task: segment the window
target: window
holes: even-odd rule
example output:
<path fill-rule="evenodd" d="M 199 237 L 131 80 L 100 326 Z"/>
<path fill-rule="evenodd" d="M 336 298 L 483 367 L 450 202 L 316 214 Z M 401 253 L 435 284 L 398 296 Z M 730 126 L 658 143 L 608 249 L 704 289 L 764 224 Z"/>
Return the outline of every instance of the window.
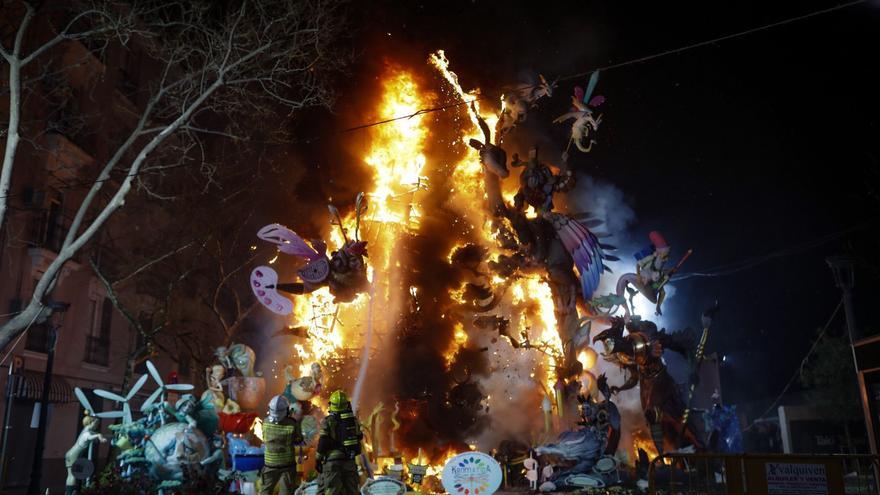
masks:
<path fill-rule="evenodd" d="M 29 351 L 44 353 L 48 353 L 49 345 L 49 328 L 48 323 L 33 323 L 27 331 L 25 339 L 25 349 Z M 22 302 L 19 298 L 10 302 L 10 313 L 21 311 Z M 36 287 L 38 281 L 36 278 L 33 282 L 33 286 Z"/>
<path fill-rule="evenodd" d="M 100 314 L 98 314 L 98 302 L 94 300 L 91 303 L 91 328 L 89 333 L 86 338 L 86 352 L 85 361 L 89 363 L 103 366 L 107 366 L 109 361 L 109 346 L 113 312 L 114 308 L 112 302 L 109 298 L 104 298 L 103 302 L 100 309 Z"/>
<path fill-rule="evenodd" d="M 50 200 L 47 212 L 47 225 L 44 246 L 56 252 L 60 251 L 62 237 L 61 234 L 61 226 L 62 208 L 60 194 L 59 197 L 54 197 Z"/>
<path fill-rule="evenodd" d="M 63 196 L 58 190 L 50 190 L 47 196 L 34 194 L 30 195 L 30 206 L 34 208 L 31 225 L 31 245 L 59 252 L 63 239 Z"/>
<path fill-rule="evenodd" d="M 64 136 L 72 141 L 81 131 L 84 123 L 79 104 L 80 99 L 77 91 L 72 85 L 66 74 L 56 71 L 47 71 L 41 78 L 42 89 L 46 100 L 48 113 L 45 120 L 46 130 Z"/>

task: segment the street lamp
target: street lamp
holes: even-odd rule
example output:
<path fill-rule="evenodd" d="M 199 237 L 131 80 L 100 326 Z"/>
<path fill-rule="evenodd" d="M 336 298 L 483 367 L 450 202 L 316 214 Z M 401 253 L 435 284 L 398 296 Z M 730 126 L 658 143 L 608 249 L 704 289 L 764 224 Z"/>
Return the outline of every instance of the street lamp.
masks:
<path fill-rule="evenodd" d="M 827 263 L 831 269 L 834 277 L 836 286 L 844 292 L 849 291 L 854 287 L 854 277 L 853 262 L 851 258 L 847 256 L 834 256 L 826 258 Z"/>
<path fill-rule="evenodd" d="M 853 302 L 854 273 L 853 260 L 847 256 L 833 256 L 826 259 L 835 280 L 835 284 L 842 292 L 847 328 L 853 360 L 853 365 L 856 376 L 857 383 L 862 383 L 854 343 L 858 339 L 859 333 L 857 328 Z M 860 393 L 860 401 L 862 405 L 866 428 L 870 441 L 872 433 L 872 423 L 865 395 Z M 876 453 L 876 447 L 871 440 L 871 446 L 872 453 Z"/>
<path fill-rule="evenodd" d="M 851 258 L 847 256 L 833 256 L 825 259 L 831 269 L 835 281 L 835 285 L 842 291 L 847 328 L 851 346 L 858 339 L 859 333 L 856 324 L 853 302 L 854 273 L 853 262 Z"/>
<path fill-rule="evenodd" d="M 48 343 L 46 367 L 44 375 L 40 406 L 37 436 L 34 448 L 32 470 L 27 495 L 40 495 L 43 454 L 44 449 L 48 406 L 57 334 L 63 320 L 63 316 L 70 304 L 64 302 L 49 300 L 46 305 L 52 312 L 52 321 L 48 330 Z M 58 321 L 54 321 L 56 316 Z"/>

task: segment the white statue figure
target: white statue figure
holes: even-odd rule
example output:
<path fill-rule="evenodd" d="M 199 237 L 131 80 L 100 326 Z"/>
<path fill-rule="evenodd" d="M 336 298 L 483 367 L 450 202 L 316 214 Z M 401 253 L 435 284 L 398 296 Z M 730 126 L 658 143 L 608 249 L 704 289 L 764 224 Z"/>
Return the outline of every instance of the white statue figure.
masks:
<path fill-rule="evenodd" d="M 65 455 L 65 465 L 67 472 L 66 486 L 69 490 L 76 485 L 76 479 L 73 474 L 72 467 L 86 449 L 96 440 L 102 443 L 108 442 L 106 438 L 96 431 L 100 423 L 100 419 L 90 415 L 86 415 L 83 419 L 83 428 L 73 446 L 69 449 Z"/>
<path fill-rule="evenodd" d="M 226 398 L 223 391 L 222 382 L 226 372 L 226 368 L 222 365 L 216 364 L 205 369 L 206 379 L 208 386 L 201 396 L 201 400 L 209 399 L 214 405 L 215 409 L 222 410 L 226 402 Z"/>
<path fill-rule="evenodd" d="M 538 463 L 532 456 L 532 451 L 529 451 L 529 457 L 524 460 L 523 464 L 526 471 L 526 478 L 529 482 L 530 489 L 533 491 L 536 491 L 538 487 Z"/>

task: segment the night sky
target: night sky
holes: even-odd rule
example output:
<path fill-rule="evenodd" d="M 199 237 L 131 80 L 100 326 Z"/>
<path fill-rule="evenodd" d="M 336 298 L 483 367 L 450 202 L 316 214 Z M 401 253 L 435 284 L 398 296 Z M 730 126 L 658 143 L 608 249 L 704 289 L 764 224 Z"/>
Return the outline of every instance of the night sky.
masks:
<path fill-rule="evenodd" d="M 878 186 L 878 60 L 880 4 L 866 3 L 719 43 L 603 72 L 597 93 L 606 96 L 598 144 L 589 155 L 574 154 L 571 167 L 622 189 L 637 218 L 629 234 L 646 242 L 649 229 L 663 231 L 677 258 L 688 246 L 696 251 L 681 272 L 697 272 L 783 250 L 877 219 L 878 201 L 869 191 Z M 368 97 L 380 60 L 422 66 L 430 51 L 445 49 L 465 88 L 478 86 L 490 91 L 541 72 L 551 79 L 633 59 L 790 18 L 836 5 L 827 1 L 773 2 L 579 2 L 576 9 L 563 2 L 530 2 L 446 1 L 442 2 L 373 2 L 351 6 L 358 60 L 341 92 L 342 109 L 335 115 L 310 122 L 305 132 L 317 133 L 361 123 L 367 116 L 345 111 L 346 102 Z M 816 330 L 830 315 L 840 297 L 823 257 L 850 249 L 870 262 L 857 268 L 857 300 L 862 328 L 880 330 L 878 318 L 868 305 L 879 295 L 873 253 L 877 248 L 876 224 L 812 249 L 780 257 L 727 276 L 689 279 L 676 283 L 665 322 L 671 329 L 699 323 L 699 313 L 716 298 L 722 303 L 722 315 L 708 347 L 728 357 L 721 375 L 727 402 L 770 401 L 781 390 L 809 347 Z M 561 82 L 554 97 L 529 117 L 529 124 L 564 146 L 569 128 L 548 123 L 567 109 L 572 86 L 586 80 Z M 330 136 L 304 150 L 315 163 L 340 162 L 348 158 Z M 298 191 L 300 201 L 319 200 L 318 193 L 302 186 Z M 354 132 L 343 139 L 358 140 Z"/>

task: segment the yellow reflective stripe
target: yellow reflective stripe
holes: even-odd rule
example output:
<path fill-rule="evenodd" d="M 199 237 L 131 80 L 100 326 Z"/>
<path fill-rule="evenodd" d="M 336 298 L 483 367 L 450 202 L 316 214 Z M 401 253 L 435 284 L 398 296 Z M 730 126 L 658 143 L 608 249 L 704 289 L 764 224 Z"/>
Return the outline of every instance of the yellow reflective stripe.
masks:
<path fill-rule="evenodd" d="M 295 431 L 295 426 L 289 425 L 280 425 L 266 422 L 263 426 L 264 430 L 265 449 L 264 458 L 266 464 L 278 466 L 294 464 L 296 458 L 292 442 Z"/>
<path fill-rule="evenodd" d="M 354 414 L 350 412 L 348 412 L 340 415 L 341 418 L 345 419 L 354 417 Z"/>
<path fill-rule="evenodd" d="M 264 455 L 264 459 L 265 463 L 271 467 L 274 466 L 281 466 L 293 464 L 295 463 L 295 455 L 293 452 L 287 453 L 278 453 L 266 452 Z"/>

